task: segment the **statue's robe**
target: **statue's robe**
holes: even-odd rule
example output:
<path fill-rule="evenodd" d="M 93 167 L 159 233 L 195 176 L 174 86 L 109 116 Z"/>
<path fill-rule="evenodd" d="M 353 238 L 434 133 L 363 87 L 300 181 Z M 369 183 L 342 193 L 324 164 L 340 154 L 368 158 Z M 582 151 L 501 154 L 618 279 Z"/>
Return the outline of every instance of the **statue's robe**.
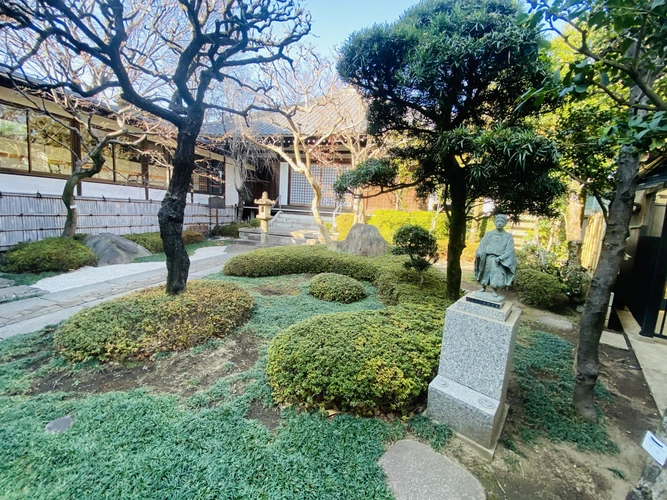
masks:
<path fill-rule="evenodd" d="M 516 270 L 516 257 L 512 235 L 505 231 L 494 230 L 485 234 L 480 243 L 475 255 L 475 276 L 477 281 L 484 286 L 490 286 L 495 289 L 508 287 L 512 283 Z M 497 264 L 495 257 L 499 258 Z"/>

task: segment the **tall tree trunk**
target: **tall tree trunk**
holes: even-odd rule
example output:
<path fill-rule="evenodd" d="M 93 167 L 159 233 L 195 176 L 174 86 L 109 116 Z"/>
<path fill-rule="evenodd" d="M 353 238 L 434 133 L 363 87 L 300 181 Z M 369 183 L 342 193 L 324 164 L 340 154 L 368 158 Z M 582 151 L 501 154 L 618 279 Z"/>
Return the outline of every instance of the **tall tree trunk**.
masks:
<path fill-rule="evenodd" d="M 566 228 L 566 234 L 568 249 L 568 266 L 576 268 L 581 267 L 582 233 L 584 206 L 582 199 L 582 191 L 583 185 L 572 178 L 569 183 L 565 218 Z"/>
<path fill-rule="evenodd" d="M 478 234 L 480 229 L 481 223 L 480 218 L 482 214 L 483 207 L 483 203 L 478 199 L 473 208 L 473 217 L 471 223 L 470 232 L 467 241 L 470 244 L 475 244 L 479 241 Z"/>
<path fill-rule="evenodd" d="M 358 187 L 355 190 L 353 201 L 354 224 L 359 223 L 364 224 L 366 223 L 365 204 L 365 200 L 363 197 L 363 189 Z"/>
<path fill-rule="evenodd" d="M 187 122 L 178 132 L 176 149 L 173 159 L 173 174 L 158 214 L 160 232 L 166 256 L 167 272 L 166 293 L 174 295 L 185 292 L 190 263 L 182 237 L 184 214 L 190 184 L 195 165 L 194 161 L 196 140 L 203 120 L 203 112 L 199 114 L 193 112 L 193 116 L 189 116 Z"/>
<path fill-rule="evenodd" d="M 598 346 L 604 324 L 608 305 L 613 286 L 616 280 L 625 251 L 627 231 L 632 213 L 639 167 L 639 155 L 628 145 L 622 147 L 619 157 L 616 175 L 617 189 L 609 211 L 606 231 L 599 260 L 589 291 L 580 323 L 579 341 L 577 349 L 575 383 L 573 397 L 573 403 L 578 414 L 587 420 L 593 421 L 596 417 L 594 401 L 594 388 L 599 372 Z"/>
<path fill-rule="evenodd" d="M 313 190 L 314 194 L 311 204 L 311 210 L 316 223 L 320 231 L 320 233 L 326 245 L 330 245 L 332 241 L 331 237 L 322 219 L 319 211 L 322 195 L 322 189 L 320 185 L 311 174 L 310 170 L 306 168 L 302 172 L 305 176 Z"/>
<path fill-rule="evenodd" d="M 460 261 L 461 255 L 465 247 L 466 225 L 466 187 L 464 173 L 458 165 L 451 169 L 455 172 L 450 177 L 450 188 L 451 208 L 447 257 L 447 272 L 446 276 L 447 284 L 447 298 L 454 301 L 459 299 L 461 294 L 461 279 L 462 275 Z"/>

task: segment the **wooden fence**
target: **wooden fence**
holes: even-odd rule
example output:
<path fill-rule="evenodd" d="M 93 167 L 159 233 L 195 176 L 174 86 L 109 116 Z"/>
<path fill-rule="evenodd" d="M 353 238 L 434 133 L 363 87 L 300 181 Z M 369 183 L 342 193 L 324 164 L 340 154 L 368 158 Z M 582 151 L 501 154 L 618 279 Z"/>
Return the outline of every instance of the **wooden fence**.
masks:
<path fill-rule="evenodd" d="M 39 240 L 49 237 L 59 236 L 62 232 L 66 217 L 66 210 L 59 196 L 1 193 L 0 198 L 0 251 L 20 242 Z M 120 234 L 151 232 L 159 230 L 157 215 L 160 205 L 160 201 L 150 201 L 126 199 L 92 198 L 79 197 L 76 201 L 78 212 L 78 233 L 95 234 L 104 232 Z M 185 211 L 184 226 L 200 229 L 210 229 L 216 222 L 216 216 L 220 224 L 232 221 L 233 208 L 212 209 L 206 204 L 187 203 Z"/>
<path fill-rule="evenodd" d="M 602 244 L 606 229 L 606 225 L 602 213 L 598 212 L 594 212 L 589 219 L 585 230 L 585 234 L 583 239 L 581 261 L 583 266 L 592 272 L 596 269 L 600 255 Z"/>

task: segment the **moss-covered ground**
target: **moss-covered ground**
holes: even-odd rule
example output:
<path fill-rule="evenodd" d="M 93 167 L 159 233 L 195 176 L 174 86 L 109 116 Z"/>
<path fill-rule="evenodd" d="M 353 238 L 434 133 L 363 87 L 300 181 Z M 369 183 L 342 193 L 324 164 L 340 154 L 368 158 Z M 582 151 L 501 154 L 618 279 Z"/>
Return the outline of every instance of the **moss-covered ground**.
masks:
<path fill-rule="evenodd" d="M 216 274 L 208 279 L 231 281 L 245 288 L 255 297 L 256 306 L 250 321 L 227 339 L 211 341 L 182 353 L 163 355 L 131 364 L 70 364 L 53 353 L 52 329 L 15 337 L 0 343 L 0 498 L 14 499 L 183 498 L 258 499 L 392 499 L 377 461 L 389 444 L 408 435 L 442 450 L 449 441 L 452 431 L 419 415 L 402 419 L 387 415 L 376 418 L 359 418 L 334 412 L 299 412 L 289 408 L 275 408 L 265 376 L 267 344 L 280 330 L 317 314 L 385 308 L 373 286 L 365 283 L 367 298 L 352 304 L 319 301 L 307 293 L 311 275 L 296 275 L 261 278 L 234 278 Z M 521 406 L 503 436 L 506 451 L 500 452 L 519 464 L 532 447 L 547 442 L 576 443 L 581 449 L 615 453 L 615 447 L 607 432 L 604 418 L 594 427 L 574 419 L 567 403 L 571 389 L 572 344 L 555 335 L 522 329 L 516 356 L 516 406 Z M 73 428 L 59 435 L 44 432 L 47 421 L 69 414 L 74 418 Z M 246 363 L 224 353 L 227 347 L 248 338 L 255 355 L 245 357 Z M 204 377 L 197 369 L 219 354 L 219 369 L 214 377 Z M 184 380 L 189 390 L 175 390 L 169 380 Z M 522 476 L 518 466 L 511 474 Z M 610 397 L 601 387 L 599 396 Z"/>

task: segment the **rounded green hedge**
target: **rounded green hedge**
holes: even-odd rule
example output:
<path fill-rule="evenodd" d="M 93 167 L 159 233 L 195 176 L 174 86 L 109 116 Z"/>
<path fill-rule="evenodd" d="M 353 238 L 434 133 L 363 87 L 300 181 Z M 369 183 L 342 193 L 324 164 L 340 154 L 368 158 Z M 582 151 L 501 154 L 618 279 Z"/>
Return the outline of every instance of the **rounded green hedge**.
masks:
<path fill-rule="evenodd" d="M 254 300 L 247 291 L 235 285 L 213 281 L 197 281 L 189 284 L 185 292 L 175 296 L 168 296 L 162 287 L 145 290 L 81 311 L 73 316 L 57 329 L 54 335 L 55 348 L 68 360 L 77 362 L 93 358 L 101 360 L 121 360 L 145 358 L 157 352 L 184 349 L 200 344 L 213 337 L 224 337 L 248 319 L 254 306 Z"/>
<path fill-rule="evenodd" d="M 538 270 L 521 268 L 518 269 L 514 280 L 513 287 L 521 301 L 526 304 L 542 307 L 553 307 L 563 295 L 565 290 L 563 285 L 555 276 Z"/>
<path fill-rule="evenodd" d="M 293 403 L 306 408 L 335 408 L 360 414 L 373 414 L 376 409 L 398 411 L 403 410 L 426 390 L 437 369 L 441 340 L 442 312 L 426 306 L 411 305 L 411 308 L 399 307 L 353 313 L 339 313 L 317 316 L 285 329 L 272 340 L 268 354 L 267 375 L 276 402 Z"/>
<path fill-rule="evenodd" d="M 310 294 L 318 299 L 330 302 L 338 302 L 346 304 L 356 302 L 366 297 L 366 295 L 363 284 L 353 278 L 344 275 L 333 273 L 323 273 L 314 277 L 311 281 L 309 288 Z"/>
<path fill-rule="evenodd" d="M 388 305 L 431 302 L 444 309 L 449 303 L 446 298 L 446 289 L 445 274 L 434 267 L 425 272 L 423 288 L 419 289 L 419 276 L 417 272 L 405 268 L 406 257 L 388 255 L 372 258 L 340 253 L 329 250 L 323 245 L 304 245 L 291 247 L 275 247 L 255 250 L 235 256 L 224 265 L 223 273 L 230 276 L 249 277 L 260 277 L 299 274 L 337 273 L 374 284 L 377 288 L 380 299 Z"/>
<path fill-rule="evenodd" d="M 20 243 L 12 247 L 2 255 L 0 263 L 0 271 L 11 273 L 65 272 L 70 270 L 97 263 L 97 257 L 91 250 L 82 243 L 74 239 L 55 237 L 34 242 Z"/>
<path fill-rule="evenodd" d="M 154 254 L 164 252 L 163 243 L 159 232 L 150 232 L 148 233 L 139 233 L 122 235 L 124 238 L 134 242 L 144 247 L 150 252 Z M 182 238 L 185 245 L 197 243 L 204 241 L 204 237 L 203 234 L 197 231 L 189 230 L 183 230 L 182 234 Z"/>

